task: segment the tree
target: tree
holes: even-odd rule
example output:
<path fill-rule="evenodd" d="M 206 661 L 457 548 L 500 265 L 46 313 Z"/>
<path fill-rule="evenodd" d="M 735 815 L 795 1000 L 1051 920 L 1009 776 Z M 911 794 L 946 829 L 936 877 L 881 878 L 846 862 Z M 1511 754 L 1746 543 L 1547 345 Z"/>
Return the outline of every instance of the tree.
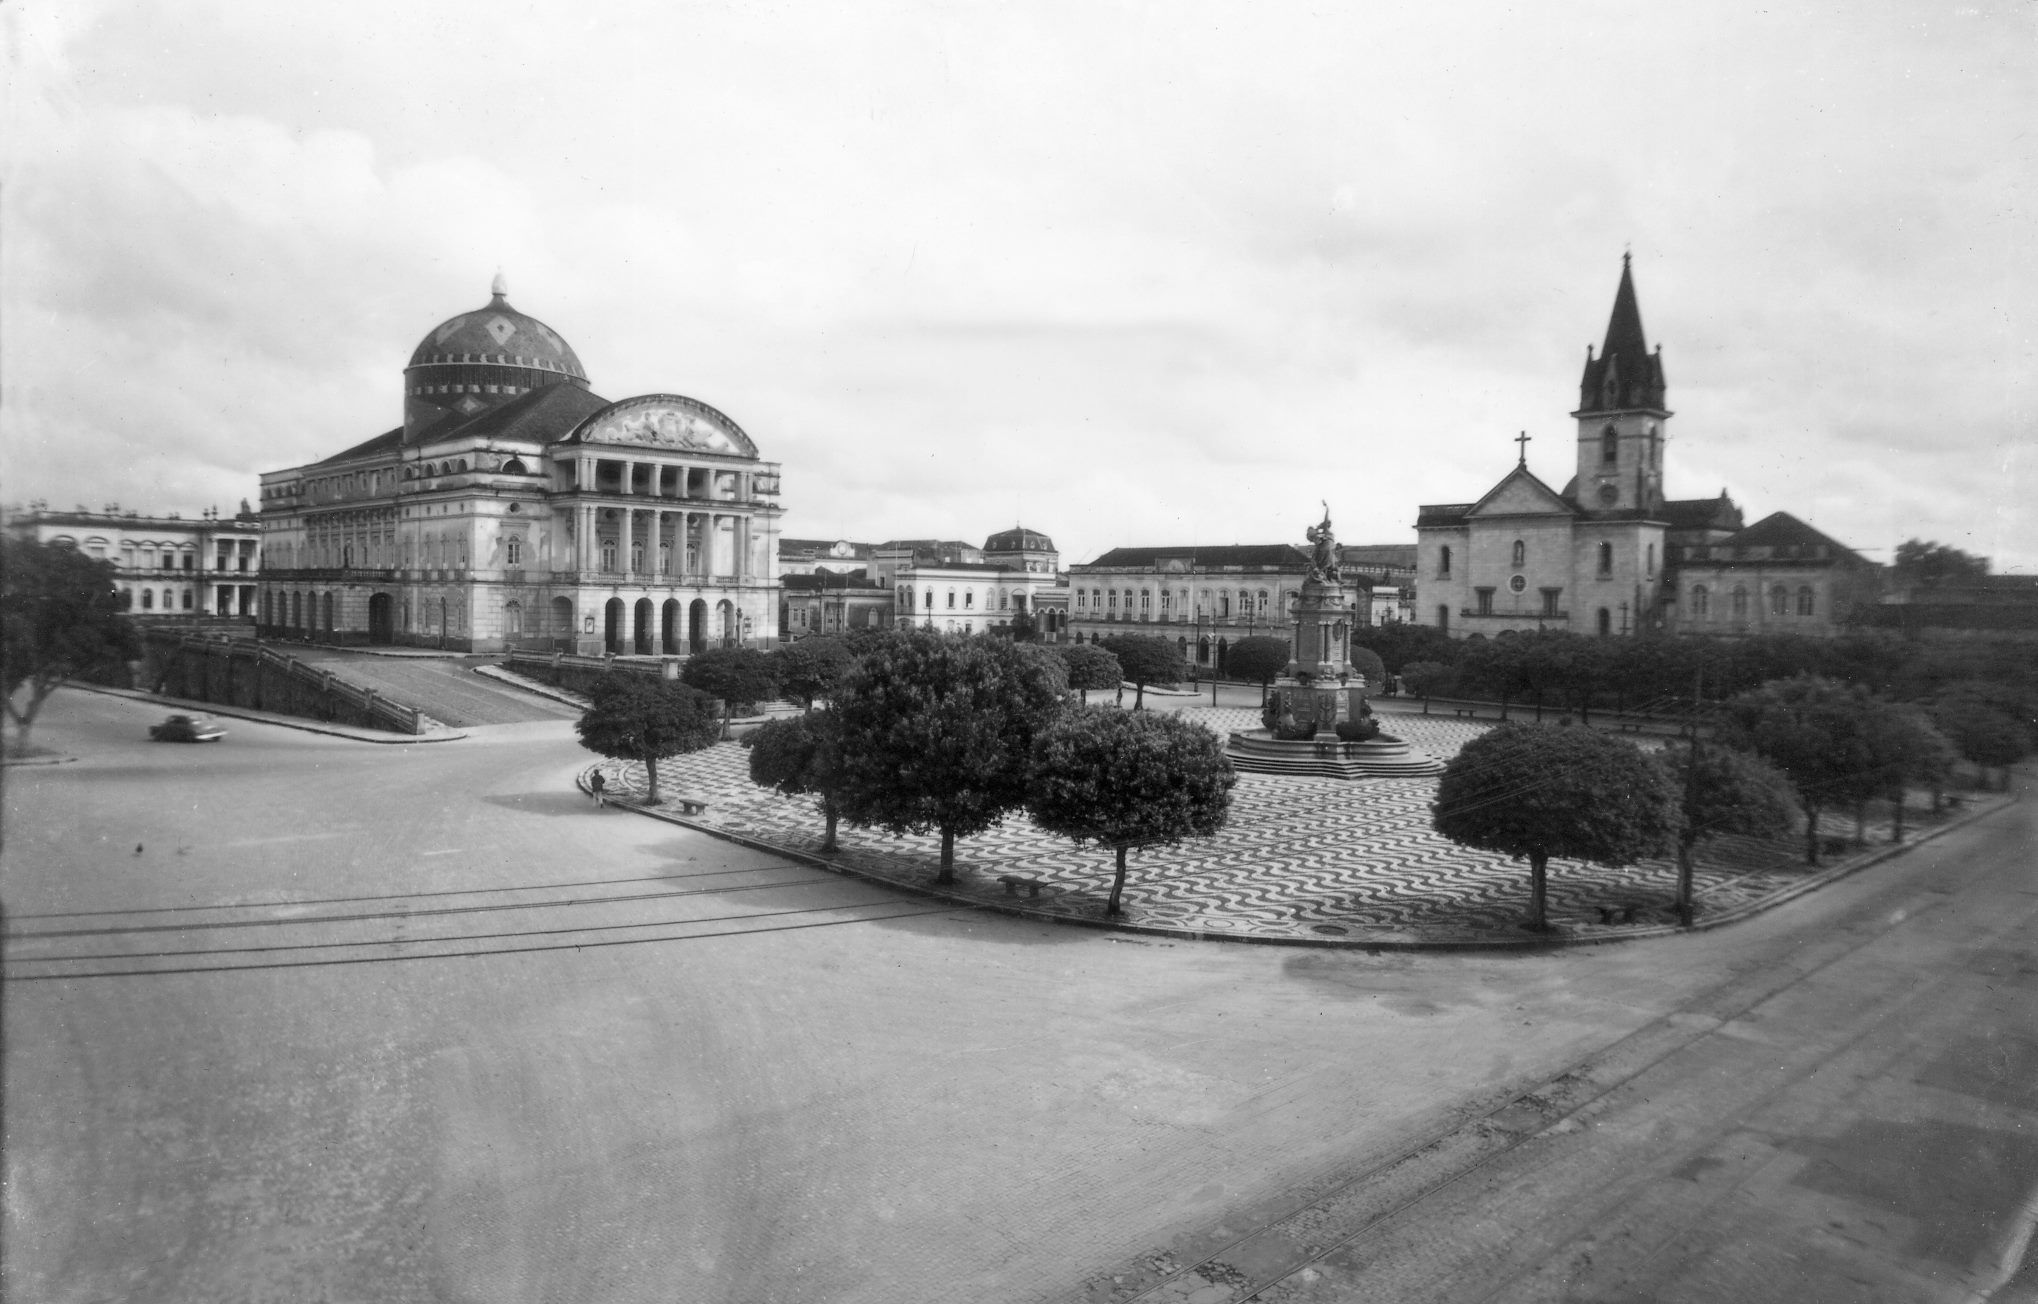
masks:
<path fill-rule="evenodd" d="M 1818 816 L 1821 810 L 1874 795 L 1880 780 L 1873 763 L 1868 724 L 1872 701 L 1865 690 L 1806 674 L 1772 682 L 1737 695 L 1722 704 L 1717 738 L 1730 746 L 1758 753 L 1773 762 L 1790 780 L 1806 816 L 1806 864 L 1819 864 Z"/>
<path fill-rule="evenodd" d="M 748 771 L 752 782 L 788 796 L 813 795 L 826 822 L 822 852 L 832 854 L 838 850 L 837 831 L 840 809 L 836 794 L 841 781 L 840 719 L 831 708 L 766 723 L 743 739 L 743 746 L 749 750 Z"/>
<path fill-rule="evenodd" d="M 1143 709 L 1143 691 L 1148 684 L 1172 686 L 1183 678 L 1186 667 L 1179 650 L 1162 638 L 1131 635 L 1108 637 L 1103 644 L 1118 660 L 1125 678 L 1134 683 L 1136 690 L 1135 711 Z"/>
<path fill-rule="evenodd" d="M 139 655 L 140 637 L 123 612 L 111 564 L 85 555 L 73 546 L 0 536 L 0 675 L 4 675 L 5 711 L 16 727 L 16 747 L 25 749 L 31 728 L 44 703 L 57 688 L 78 677 L 117 668 Z"/>
<path fill-rule="evenodd" d="M 1459 680 L 1462 688 L 1489 696 L 1499 702 L 1502 721 L 1507 720 L 1510 701 L 1530 687 L 1527 672 L 1527 641 L 1518 636 L 1505 636 L 1476 640 L 1467 648 L 1458 664 Z"/>
<path fill-rule="evenodd" d="M 1988 767 L 2007 769 L 2029 753 L 2032 743 L 2031 733 L 2010 707 L 2005 706 L 2002 695 L 1992 693 L 1986 685 L 1957 684 L 1935 697 L 1927 708 L 1933 721 L 1964 759 L 1980 768 L 1984 787 Z"/>
<path fill-rule="evenodd" d="M 1202 726 L 1168 714 L 1132 714 L 1099 707 L 1071 713 L 1040 733 L 1033 746 L 1026 804 L 1035 823 L 1048 832 L 1113 848 L 1116 866 L 1105 914 L 1119 915 L 1129 849 L 1173 845 L 1190 836 L 1212 836 L 1226 824 L 1235 776 L 1219 737 Z"/>
<path fill-rule="evenodd" d="M 1039 641 L 1039 621 L 1028 609 L 1022 607 L 1013 614 L 1006 628 L 1006 635 L 1016 642 L 1030 643 Z"/>
<path fill-rule="evenodd" d="M 1123 681 L 1123 671 L 1116 657 L 1103 647 L 1095 644 L 1066 644 L 1057 646 L 1056 651 L 1064 663 L 1069 686 L 1081 692 L 1083 704 L 1087 705 L 1087 691 L 1092 690 L 1116 689 Z"/>
<path fill-rule="evenodd" d="M 1894 557 L 1894 578 L 1902 585 L 1933 585 L 1976 581 L 1988 576 L 1990 569 L 1989 560 L 1937 542 L 1912 538 L 1897 546 Z"/>
<path fill-rule="evenodd" d="M 727 647 L 706 649 L 689 657 L 681 668 L 680 680 L 722 701 L 722 737 L 727 738 L 730 717 L 736 704 L 771 700 L 779 692 L 775 666 L 770 655 L 754 648 Z"/>
<path fill-rule="evenodd" d="M 1688 927 L 1693 921 L 1694 848 L 1699 841 L 1727 834 L 1766 838 L 1788 833 L 1799 813 L 1789 794 L 1790 780 L 1768 762 L 1752 754 L 1718 746 L 1695 748 L 1688 745 L 1669 748 L 1658 757 L 1669 773 L 1680 801 L 1682 824 L 1677 840 L 1678 887 L 1677 906 L 1680 923 Z"/>
<path fill-rule="evenodd" d="M 1922 708 L 1908 704 L 1894 704 L 1872 699 L 1872 708 L 1867 723 L 1870 763 L 1879 778 L 1879 785 L 1893 800 L 1893 843 L 1904 839 L 1907 789 L 1912 782 L 1926 784 L 1937 794 L 1954 766 L 1955 752 L 1953 746 L 1935 726 Z"/>
<path fill-rule="evenodd" d="M 714 698 L 685 684 L 644 675 L 613 672 L 600 677 L 589 690 L 591 705 L 575 726 L 582 745 L 589 750 L 618 760 L 640 760 L 646 765 L 650 804 L 660 802 L 658 761 L 710 747 L 721 733 Z"/>
<path fill-rule="evenodd" d="M 1466 644 L 1435 627 L 1401 622 L 1392 622 L 1357 629 L 1352 636 L 1354 645 L 1372 650 L 1380 656 L 1389 673 L 1400 674 L 1409 662 L 1426 660 L 1453 666 L 1462 654 Z"/>
<path fill-rule="evenodd" d="M 769 655 L 779 690 L 802 706 L 804 710 L 811 711 L 816 700 L 826 698 L 834 689 L 853 662 L 853 655 L 842 639 L 828 635 L 814 635 L 788 644 Z"/>
<path fill-rule="evenodd" d="M 1404 664 L 1401 673 L 1402 687 L 1422 698 L 1424 715 L 1429 714 L 1429 700 L 1432 694 L 1439 691 L 1453 673 L 1450 667 L 1439 662 L 1429 661 L 1415 661 Z"/>
<path fill-rule="evenodd" d="M 1064 711 L 1067 680 L 1061 659 L 1043 648 L 985 636 L 951 637 L 923 631 L 894 632 L 863 655 L 836 695 L 842 735 L 840 804 L 844 819 L 898 833 L 941 833 L 939 883 L 954 882 L 954 840 L 981 832 L 1024 803 L 1029 755 L 1035 735 Z"/>
<path fill-rule="evenodd" d="M 1288 666 L 1291 655 L 1288 643 L 1284 639 L 1255 635 L 1241 640 L 1230 647 L 1227 664 L 1230 673 L 1247 682 L 1258 682 L 1263 689 L 1262 702 L 1264 706 L 1267 688 Z"/>
<path fill-rule="evenodd" d="M 1377 693 L 1385 690 L 1387 675 L 1384 663 L 1378 654 L 1370 649 L 1355 644 L 1350 650 L 1349 661 L 1355 674 L 1363 678 L 1365 687 Z"/>
<path fill-rule="evenodd" d="M 1619 868 L 1669 848 L 1679 825 L 1677 796 L 1664 769 L 1628 741 L 1592 729 L 1502 724 L 1467 743 L 1444 769 L 1433 806 L 1433 826 L 1445 837 L 1461 844 L 1527 858 L 1531 868 L 1530 929 L 1546 930 L 1546 866 L 1552 856 Z"/>

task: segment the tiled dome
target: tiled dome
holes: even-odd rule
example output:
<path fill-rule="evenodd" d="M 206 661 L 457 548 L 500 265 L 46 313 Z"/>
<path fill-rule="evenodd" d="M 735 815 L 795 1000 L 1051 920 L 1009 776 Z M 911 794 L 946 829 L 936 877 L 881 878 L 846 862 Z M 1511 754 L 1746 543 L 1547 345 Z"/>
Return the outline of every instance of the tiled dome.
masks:
<path fill-rule="evenodd" d="M 987 539 L 982 550 L 986 553 L 1005 553 L 1025 551 L 1054 551 L 1054 544 L 1047 535 L 1023 527 L 1016 527 L 993 534 Z"/>
<path fill-rule="evenodd" d="M 506 288 L 498 275 L 489 305 L 448 319 L 425 336 L 412 355 L 407 371 L 423 367 L 487 364 L 536 370 L 586 381 L 586 375 L 572 347 L 547 325 L 511 307 L 506 300 Z"/>

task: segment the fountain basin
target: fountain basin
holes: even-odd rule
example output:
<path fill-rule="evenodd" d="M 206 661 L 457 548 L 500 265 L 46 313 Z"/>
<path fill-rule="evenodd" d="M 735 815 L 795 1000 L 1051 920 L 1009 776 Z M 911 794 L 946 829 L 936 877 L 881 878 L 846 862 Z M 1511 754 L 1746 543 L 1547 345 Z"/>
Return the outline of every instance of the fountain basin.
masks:
<path fill-rule="evenodd" d="M 1275 738 L 1269 729 L 1230 733 L 1225 753 L 1240 772 L 1349 779 L 1380 777 L 1404 778 L 1433 776 L 1442 773 L 1443 763 L 1386 733 L 1360 742 L 1344 742 L 1327 729 L 1314 738 L 1289 740 Z"/>

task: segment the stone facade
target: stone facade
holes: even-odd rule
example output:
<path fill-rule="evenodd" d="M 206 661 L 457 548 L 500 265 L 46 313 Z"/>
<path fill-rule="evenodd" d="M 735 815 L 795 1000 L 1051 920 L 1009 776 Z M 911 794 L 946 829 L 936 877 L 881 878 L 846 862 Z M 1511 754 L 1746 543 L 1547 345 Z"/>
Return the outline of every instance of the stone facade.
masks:
<path fill-rule="evenodd" d="M 406 373 L 405 424 L 320 462 L 263 474 L 261 514 L 267 566 L 261 587 L 260 626 L 265 634 L 336 642 L 422 645 L 475 651 L 534 648 L 589 654 L 686 654 L 706 647 L 776 642 L 779 611 L 777 557 L 780 473 L 733 420 L 702 402 L 670 393 L 609 402 L 592 393 L 572 351 L 550 328 L 510 307 L 499 282 L 489 306 L 443 323 L 420 344 Z"/>
<path fill-rule="evenodd" d="M 8 515 L 7 528 L 24 538 L 73 544 L 86 554 L 114 564 L 117 584 L 128 610 L 138 617 L 253 618 L 262 572 L 262 533 L 257 515 L 243 501 L 241 514 L 227 518 L 212 510 L 190 520 L 176 515 L 149 516 L 109 506 L 101 510 L 52 511 L 40 502 Z"/>

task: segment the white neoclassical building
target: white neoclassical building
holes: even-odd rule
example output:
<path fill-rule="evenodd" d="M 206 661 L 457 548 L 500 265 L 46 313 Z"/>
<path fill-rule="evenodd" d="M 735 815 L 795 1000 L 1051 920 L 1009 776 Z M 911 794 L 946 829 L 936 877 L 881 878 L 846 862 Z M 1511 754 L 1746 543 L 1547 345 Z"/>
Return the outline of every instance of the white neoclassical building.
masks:
<path fill-rule="evenodd" d="M 404 425 L 315 463 L 263 474 L 261 496 L 264 555 L 259 621 L 263 634 L 345 643 L 410 644 L 490 652 L 514 647 L 628 654 L 684 654 L 711 646 L 776 642 L 780 471 L 733 420 L 699 400 L 664 392 L 611 401 L 594 394 L 574 350 L 550 327 L 510 306 L 499 277 L 489 304 L 440 323 L 416 348 L 405 371 Z"/>

